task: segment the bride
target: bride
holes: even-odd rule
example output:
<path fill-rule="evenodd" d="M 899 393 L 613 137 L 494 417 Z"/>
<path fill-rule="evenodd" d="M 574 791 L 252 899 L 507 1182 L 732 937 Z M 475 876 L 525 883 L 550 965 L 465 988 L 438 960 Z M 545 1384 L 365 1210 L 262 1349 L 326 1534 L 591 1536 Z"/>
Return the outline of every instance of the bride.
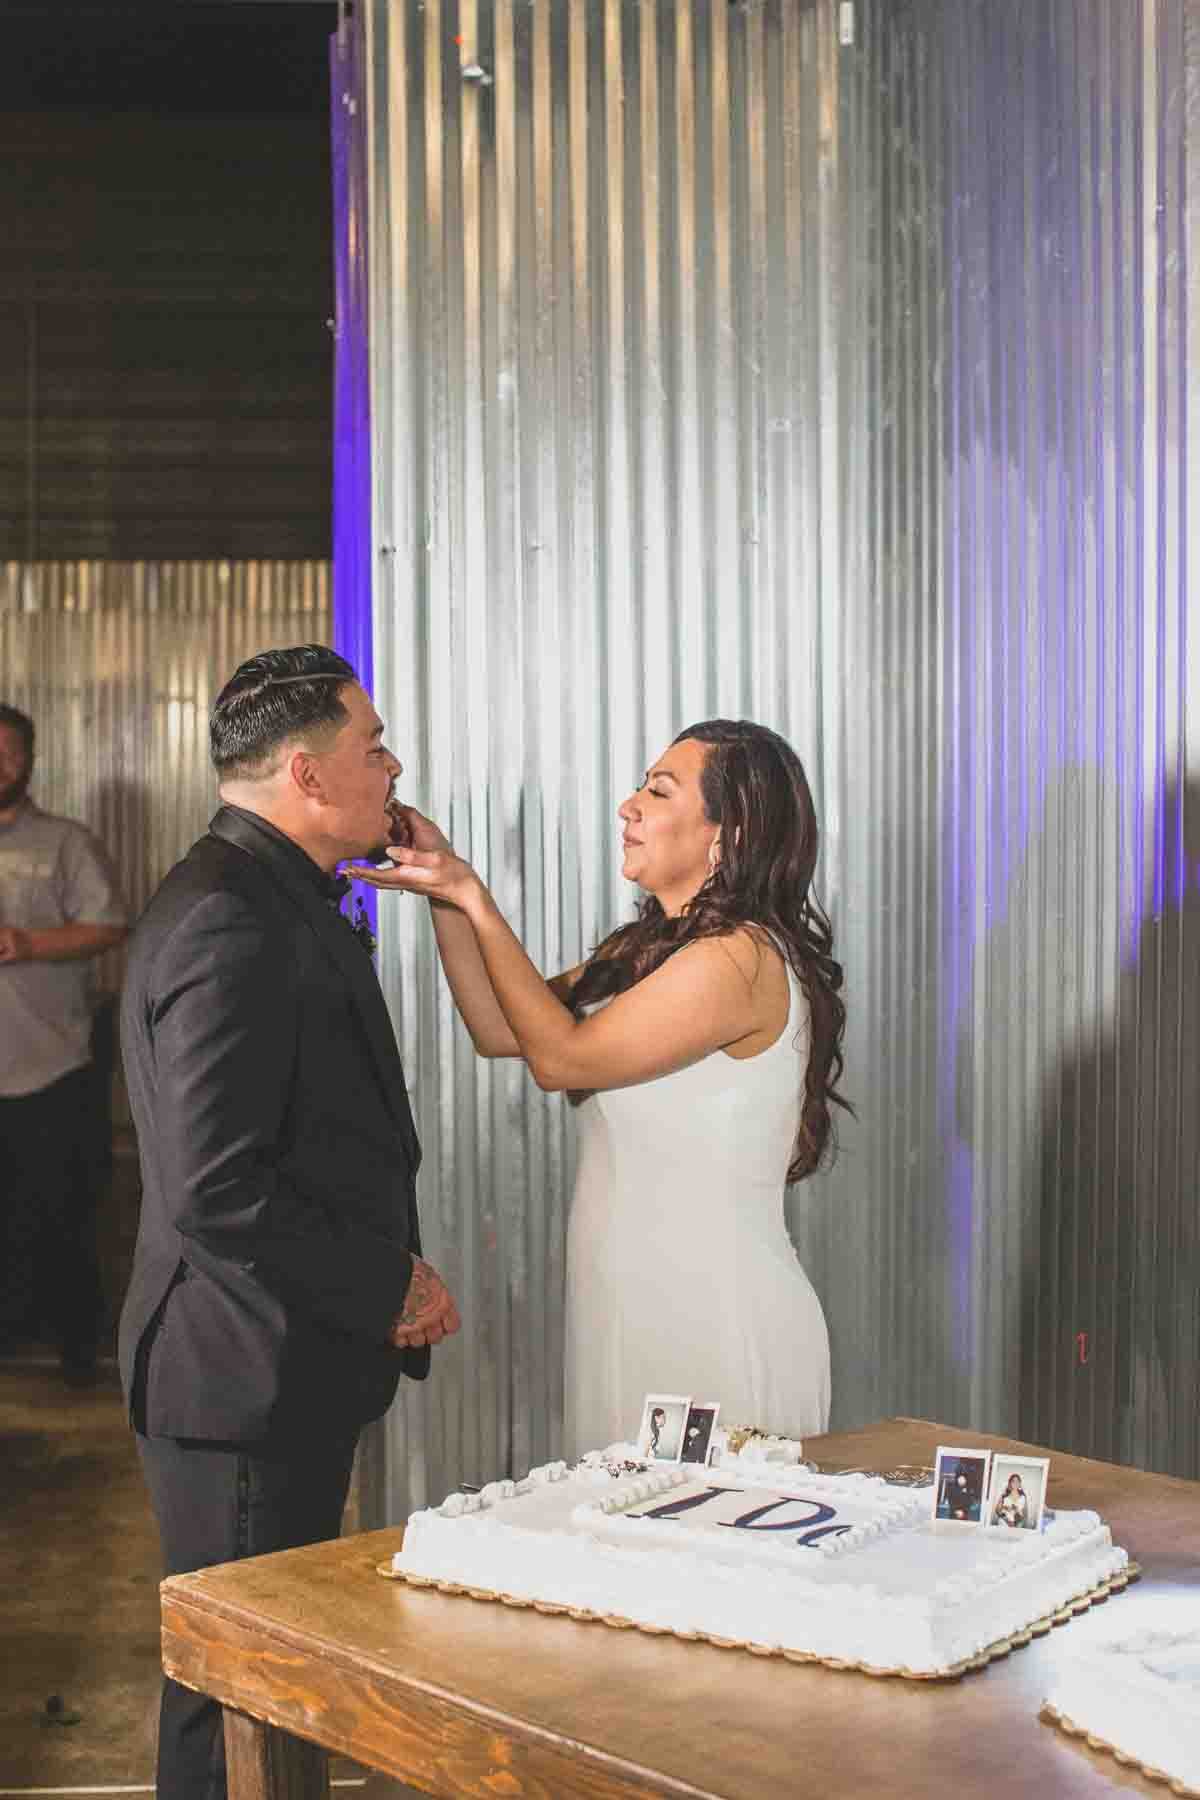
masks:
<path fill-rule="evenodd" d="M 624 876 L 644 891 L 637 920 L 613 931 L 584 963 L 547 981 L 536 971 L 484 885 L 433 824 L 411 806 L 398 809 L 407 844 L 388 849 L 392 869 L 355 867 L 350 873 L 378 887 L 422 893 L 430 899 L 441 961 L 459 1011 L 481 1056 L 523 1058 L 540 1087 L 578 1099 L 579 1159 L 567 1244 L 566 1347 L 566 1448 L 576 1453 L 633 1437 L 647 1392 L 667 1392 L 721 1405 L 723 1421 L 797 1437 L 823 1431 L 829 1416 L 829 1347 L 821 1305 L 795 1254 L 784 1222 L 784 1186 L 814 1172 L 830 1148 L 845 1016 L 828 920 L 810 890 L 819 841 L 815 812 L 802 764 L 782 737 L 754 723 L 714 720 L 683 731 L 622 806 Z"/>

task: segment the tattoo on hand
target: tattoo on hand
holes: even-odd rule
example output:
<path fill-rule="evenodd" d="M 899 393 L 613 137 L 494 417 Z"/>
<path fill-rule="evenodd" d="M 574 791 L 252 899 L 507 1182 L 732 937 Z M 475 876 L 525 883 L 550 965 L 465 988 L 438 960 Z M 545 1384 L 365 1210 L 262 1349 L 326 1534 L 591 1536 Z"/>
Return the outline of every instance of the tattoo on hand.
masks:
<path fill-rule="evenodd" d="M 420 1316 L 428 1312 L 436 1297 L 436 1279 L 431 1270 L 414 1264 L 412 1277 L 398 1322 L 401 1328 L 410 1328 Z"/>

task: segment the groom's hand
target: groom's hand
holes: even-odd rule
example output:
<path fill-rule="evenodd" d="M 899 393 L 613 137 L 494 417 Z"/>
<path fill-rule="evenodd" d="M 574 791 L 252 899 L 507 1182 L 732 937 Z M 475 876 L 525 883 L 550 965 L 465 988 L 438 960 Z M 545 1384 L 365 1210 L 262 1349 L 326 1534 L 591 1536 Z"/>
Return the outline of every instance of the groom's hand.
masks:
<path fill-rule="evenodd" d="M 393 1322 L 388 1341 L 396 1349 L 414 1348 L 436 1344 L 461 1329 L 461 1320 L 452 1297 L 434 1268 L 420 1257 L 414 1257 L 412 1277 L 401 1312 Z"/>

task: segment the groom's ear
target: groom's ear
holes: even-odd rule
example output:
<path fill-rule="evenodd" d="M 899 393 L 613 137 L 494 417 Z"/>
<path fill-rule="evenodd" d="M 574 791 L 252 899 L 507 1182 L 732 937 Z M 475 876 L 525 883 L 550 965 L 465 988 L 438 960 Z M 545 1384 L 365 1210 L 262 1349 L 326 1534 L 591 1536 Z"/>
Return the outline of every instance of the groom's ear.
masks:
<path fill-rule="evenodd" d="M 326 789 L 319 758 L 310 751 L 302 748 L 294 748 L 287 752 L 285 763 L 287 782 L 300 797 L 310 801 L 321 802 L 325 797 Z"/>

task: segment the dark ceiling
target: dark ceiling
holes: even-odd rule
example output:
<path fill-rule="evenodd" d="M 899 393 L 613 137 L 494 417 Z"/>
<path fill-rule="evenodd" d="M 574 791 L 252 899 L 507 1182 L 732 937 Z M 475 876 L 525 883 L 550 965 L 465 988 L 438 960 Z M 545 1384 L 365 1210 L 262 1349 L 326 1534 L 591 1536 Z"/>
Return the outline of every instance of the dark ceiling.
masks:
<path fill-rule="evenodd" d="M 329 39 L 337 24 L 337 5 L 319 0 L 75 0 L 0 0 L 0 111 L 35 112 L 53 109 L 205 113 L 292 114 L 322 112 L 327 105 Z"/>
<path fill-rule="evenodd" d="M 25 560 L 327 557 L 330 541 L 332 343 L 329 50 L 338 15 L 334 4 L 201 0 L 0 0 L 0 495 L 0 558 Z"/>

